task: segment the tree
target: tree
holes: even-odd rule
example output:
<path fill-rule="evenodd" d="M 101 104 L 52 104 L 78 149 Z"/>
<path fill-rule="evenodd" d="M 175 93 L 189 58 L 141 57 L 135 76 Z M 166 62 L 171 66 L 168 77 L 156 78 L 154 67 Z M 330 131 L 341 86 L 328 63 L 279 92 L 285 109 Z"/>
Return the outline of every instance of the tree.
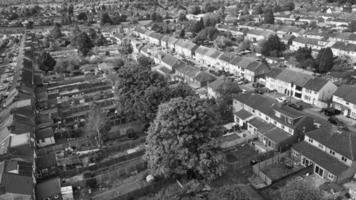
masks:
<path fill-rule="evenodd" d="M 320 50 L 316 59 L 316 71 L 320 73 L 325 73 L 331 70 L 333 66 L 333 53 L 330 47 L 326 47 L 328 48 L 324 48 L 320 49 Z"/>
<path fill-rule="evenodd" d="M 51 36 L 56 39 L 61 37 L 62 35 L 61 29 L 59 24 L 55 24 L 53 28 L 50 33 Z"/>
<path fill-rule="evenodd" d="M 126 41 L 124 41 L 119 47 L 119 52 L 124 55 L 128 55 L 132 53 L 133 52 L 133 48 L 130 42 Z"/>
<path fill-rule="evenodd" d="M 181 38 L 185 38 L 185 29 L 184 28 L 179 30 L 178 31 L 178 37 Z"/>
<path fill-rule="evenodd" d="M 194 6 L 189 6 L 188 11 L 189 14 L 191 14 L 195 15 L 200 14 L 201 11 L 199 6 L 198 6 L 192 5 Z"/>
<path fill-rule="evenodd" d="M 186 15 L 182 12 L 180 12 L 178 16 L 178 21 L 180 22 L 187 21 Z"/>
<path fill-rule="evenodd" d="M 215 27 L 211 26 L 212 27 L 207 27 L 200 31 L 196 37 L 195 37 L 193 41 L 198 44 L 200 44 L 206 40 L 212 41 L 216 39 L 218 36 L 219 32 Z"/>
<path fill-rule="evenodd" d="M 266 9 L 264 12 L 264 23 L 267 24 L 274 24 L 274 15 L 272 9 Z"/>
<path fill-rule="evenodd" d="M 105 46 L 106 45 L 108 41 L 106 39 L 103 34 L 100 34 L 98 38 L 94 41 L 95 46 Z"/>
<path fill-rule="evenodd" d="M 41 70 L 46 72 L 51 71 L 53 70 L 55 65 L 56 65 L 56 60 L 54 59 L 53 58 L 48 52 L 43 51 L 40 56 L 38 60 L 38 63 L 39 67 Z"/>
<path fill-rule="evenodd" d="M 286 184 L 286 186 L 281 189 L 281 196 L 283 200 L 321 200 L 323 196 L 322 197 L 322 192 L 309 182 L 308 181 L 300 180 L 292 180 Z"/>
<path fill-rule="evenodd" d="M 203 12 L 208 13 L 208 12 L 212 12 L 217 9 L 208 2 L 206 2 L 204 3 L 203 4 L 202 8 Z"/>
<path fill-rule="evenodd" d="M 150 17 L 150 19 L 154 22 L 162 22 L 163 21 L 163 17 L 159 14 L 155 12 L 153 12 Z"/>
<path fill-rule="evenodd" d="M 109 15 L 107 14 L 109 13 L 104 12 L 101 16 L 101 24 L 112 24 L 112 21 Z"/>
<path fill-rule="evenodd" d="M 138 59 L 138 63 L 143 67 L 150 69 L 153 65 L 154 64 L 154 60 L 152 58 L 144 56 L 140 56 Z"/>
<path fill-rule="evenodd" d="M 93 44 L 91 40 L 88 35 L 84 32 L 82 32 L 77 36 L 75 40 L 75 44 L 76 44 L 78 49 L 82 54 L 82 55 L 86 56 L 90 51 L 93 46 Z"/>
<path fill-rule="evenodd" d="M 280 38 L 276 35 L 272 35 L 268 38 L 269 39 L 262 44 L 262 48 L 261 53 L 265 56 L 272 56 L 274 57 L 281 56 L 281 54 L 286 48 L 285 44 L 282 42 L 281 42 Z"/>
<path fill-rule="evenodd" d="M 230 38 L 223 36 L 218 36 L 214 41 L 214 45 L 219 48 L 224 49 L 227 47 L 231 46 L 232 44 L 232 42 Z"/>
<path fill-rule="evenodd" d="M 79 15 L 77 17 L 78 20 L 81 20 L 86 21 L 88 18 L 86 13 L 84 12 L 83 12 L 79 13 Z"/>
<path fill-rule="evenodd" d="M 206 100 L 199 99 L 199 97 L 194 97 L 190 96 L 185 98 L 175 98 L 159 106 L 157 116 L 147 131 L 147 143 L 146 152 L 144 157 L 148 164 L 149 168 L 154 175 L 169 177 L 184 178 L 190 180 L 210 181 L 221 175 L 224 171 L 224 162 L 222 153 L 219 148 L 217 137 L 221 135 L 221 128 L 217 123 L 217 119 Z"/>
<path fill-rule="evenodd" d="M 303 47 L 299 48 L 295 53 L 295 56 L 297 61 L 300 62 L 304 61 L 308 59 L 313 59 L 312 54 L 312 49 L 307 47 Z"/>
<path fill-rule="evenodd" d="M 290 11 L 294 10 L 295 6 L 294 2 L 293 1 L 289 1 L 287 2 L 283 5 L 283 9 L 289 11 Z"/>
<path fill-rule="evenodd" d="M 102 131 L 106 124 L 106 116 L 101 107 L 95 103 L 91 105 L 89 113 L 88 113 L 86 121 L 85 126 L 86 133 L 94 133 L 92 132 L 96 133 L 97 140 L 99 148 L 102 144 Z"/>
<path fill-rule="evenodd" d="M 203 29 L 204 27 L 204 23 L 202 18 L 198 21 L 193 21 L 190 26 L 190 28 L 191 32 L 196 33 L 197 33 Z"/>
<path fill-rule="evenodd" d="M 220 19 L 218 15 L 217 14 L 209 13 L 210 14 L 206 14 L 203 18 L 204 27 L 213 26 L 215 26 L 218 22 L 219 24 Z"/>
<path fill-rule="evenodd" d="M 240 51 L 242 51 L 251 50 L 250 46 L 251 48 L 251 43 L 253 43 L 249 40 L 247 39 L 245 40 L 239 44 L 238 49 Z"/>

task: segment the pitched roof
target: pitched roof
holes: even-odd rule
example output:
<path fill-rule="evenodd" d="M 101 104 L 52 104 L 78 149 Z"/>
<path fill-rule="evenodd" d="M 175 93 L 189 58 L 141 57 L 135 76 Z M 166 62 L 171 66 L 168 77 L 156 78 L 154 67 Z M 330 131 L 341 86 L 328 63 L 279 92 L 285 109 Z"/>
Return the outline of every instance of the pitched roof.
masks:
<path fill-rule="evenodd" d="M 303 141 L 299 143 L 292 147 L 294 149 L 300 153 L 319 165 L 323 168 L 335 175 L 337 176 L 339 175 L 349 168 L 347 165 L 341 162 L 334 157 L 319 149 L 309 144 L 305 141 Z"/>
<path fill-rule="evenodd" d="M 291 135 L 282 129 L 278 128 L 279 127 L 274 127 L 274 128 L 269 130 L 265 132 L 262 133 L 268 138 L 273 141 L 277 144 L 284 141 L 292 136 L 293 135 Z"/>
<path fill-rule="evenodd" d="M 316 77 L 312 79 L 307 82 L 304 86 L 304 88 L 315 91 L 318 91 L 322 89 L 328 82 L 328 80 L 318 77 Z"/>
<path fill-rule="evenodd" d="M 230 62 L 234 57 L 234 54 L 227 52 L 225 52 L 221 54 L 220 55 L 218 58 L 219 59 L 226 62 Z"/>
<path fill-rule="evenodd" d="M 264 133 L 274 128 L 275 128 L 275 126 L 269 123 L 267 123 L 260 118 L 258 117 L 254 117 L 254 118 L 248 121 L 247 123 L 248 123 L 255 127 L 259 132 Z"/>
<path fill-rule="evenodd" d="M 235 115 L 241 119 L 244 120 L 254 115 L 252 115 L 252 114 L 244 109 L 241 109 L 241 110 L 233 114 Z"/>
<path fill-rule="evenodd" d="M 220 77 L 213 82 L 208 85 L 211 89 L 220 93 L 226 91 L 233 91 L 237 92 L 241 91 L 238 84 L 234 81 L 225 77 Z"/>
<path fill-rule="evenodd" d="M 248 65 L 246 69 L 255 73 L 256 74 L 264 74 L 269 72 L 270 71 L 270 67 L 264 63 L 263 63 L 259 61 L 255 61 L 253 62 Z"/>
<path fill-rule="evenodd" d="M 11 193 L 27 195 L 32 195 L 34 186 L 32 175 L 32 164 L 23 162 L 13 161 L 12 161 L 7 160 L 0 163 L 0 184 L 5 193 Z M 15 165 L 18 165 L 18 173 L 12 170 Z"/>
<path fill-rule="evenodd" d="M 338 49 L 349 52 L 356 52 L 356 44 L 348 43 L 341 42 L 338 42 L 334 43 L 331 47 L 331 48 L 336 49 Z"/>
<path fill-rule="evenodd" d="M 211 82 L 217 79 L 216 78 L 214 75 L 213 75 L 207 72 L 203 71 L 200 72 L 196 75 L 195 80 L 199 81 L 200 82 Z"/>
<path fill-rule="evenodd" d="M 199 46 L 196 50 L 195 54 L 196 53 L 197 54 L 206 55 L 209 50 L 209 48 L 204 46 Z"/>
<path fill-rule="evenodd" d="M 257 58 L 253 57 L 242 57 L 238 63 L 237 64 L 238 66 L 245 69 L 252 63 L 258 60 Z"/>
<path fill-rule="evenodd" d="M 36 139 L 38 140 L 47 138 L 55 136 L 54 135 L 54 133 L 52 128 L 50 127 L 42 129 L 39 130 L 36 130 Z"/>
<path fill-rule="evenodd" d="M 313 76 L 308 74 L 293 70 L 289 69 L 284 69 L 283 71 L 278 74 L 276 78 L 283 81 L 288 83 L 292 83 L 301 87 L 305 87 L 304 86 L 309 80 L 313 79 Z"/>
<path fill-rule="evenodd" d="M 45 169 L 51 167 L 56 166 L 56 157 L 55 153 L 51 153 L 47 154 L 43 156 L 36 157 L 36 167 L 38 167 L 40 169 Z"/>
<path fill-rule="evenodd" d="M 348 102 L 356 104 L 356 85 L 341 85 L 336 91 L 333 95 L 341 98 Z"/>
<path fill-rule="evenodd" d="M 268 73 L 265 74 L 266 77 L 270 77 L 274 79 L 278 77 L 277 76 L 284 70 L 280 68 L 275 68 L 271 69 Z"/>
<path fill-rule="evenodd" d="M 258 94 L 254 93 L 240 93 L 238 94 L 233 98 L 244 104 L 248 106 L 258 110 L 263 113 L 269 116 L 273 115 L 273 105 L 277 103 L 276 102 L 274 99 Z"/>
<path fill-rule="evenodd" d="M 356 133 L 355 133 L 348 131 L 344 131 L 340 132 L 334 128 L 326 127 L 322 127 L 324 128 L 317 129 L 313 131 L 306 133 L 306 135 L 324 145 L 338 153 L 354 161 L 356 160 Z"/>

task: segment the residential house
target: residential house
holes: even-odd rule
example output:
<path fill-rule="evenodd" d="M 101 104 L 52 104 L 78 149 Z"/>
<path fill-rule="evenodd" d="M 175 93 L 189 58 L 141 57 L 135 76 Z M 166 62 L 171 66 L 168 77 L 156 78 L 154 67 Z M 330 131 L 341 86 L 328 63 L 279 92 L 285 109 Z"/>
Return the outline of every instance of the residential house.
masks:
<path fill-rule="evenodd" d="M 57 164 L 56 157 L 55 153 L 50 153 L 45 155 L 36 157 L 35 163 L 36 167 L 36 177 L 40 179 L 44 177 L 50 176 L 57 173 Z"/>
<path fill-rule="evenodd" d="M 167 35 L 164 35 L 161 40 L 161 46 L 165 49 L 169 49 L 173 51 L 176 48 L 174 47 L 175 43 L 179 40 L 178 39 Z"/>
<path fill-rule="evenodd" d="M 251 41 L 256 42 L 268 39 L 270 36 L 276 34 L 272 31 L 268 31 L 258 30 L 250 29 L 252 30 L 248 30 L 248 31 L 245 38 Z"/>
<path fill-rule="evenodd" d="M 36 181 L 32 175 L 33 169 L 32 163 L 30 163 L 18 160 L 8 160 L 0 162 L 0 199 L 14 199 L 31 200 L 35 199 L 34 186 Z"/>
<path fill-rule="evenodd" d="M 348 57 L 354 62 L 356 62 L 356 44 L 352 43 L 339 42 L 335 42 L 331 47 L 332 50 L 334 55 L 339 56 L 344 56 Z"/>
<path fill-rule="evenodd" d="M 323 108 L 327 107 L 329 102 L 331 101 L 333 95 L 337 89 L 336 85 L 330 81 L 323 78 L 317 77 L 315 77 L 307 82 L 303 87 L 302 92 L 302 100 L 307 103 Z"/>
<path fill-rule="evenodd" d="M 205 86 L 216 79 L 215 76 L 214 76 L 207 72 L 202 71 L 199 69 L 193 66 L 189 65 L 180 65 L 176 67 L 174 77 L 173 75 L 173 80 L 179 80 L 186 83 L 192 87 L 193 88 L 197 89 Z"/>
<path fill-rule="evenodd" d="M 238 84 L 232 79 L 225 77 L 221 77 L 212 82 L 207 86 L 208 90 L 208 98 L 218 98 L 228 93 L 229 94 L 234 94 L 240 92 L 241 90 Z"/>
<path fill-rule="evenodd" d="M 330 35 L 329 39 L 330 41 L 339 42 L 349 43 L 356 44 L 356 33 L 347 32 L 343 32 L 341 33 L 335 33 L 331 35 Z"/>
<path fill-rule="evenodd" d="M 219 60 L 217 59 L 221 53 L 220 51 L 213 49 L 215 48 L 210 48 L 202 46 L 200 46 L 196 49 L 195 56 L 196 60 L 197 60 L 201 63 L 209 66 L 215 68 L 219 68 L 216 66 L 220 66 Z"/>
<path fill-rule="evenodd" d="M 36 130 L 36 143 L 38 147 L 43 147 L 55 144 L 56 142 L 55 143 L 54 133 L 52 127 L 47 127 L 47 128 Z"/>
<path fill-rule="evenodd" d="M 292 155 L 295 161 L 306 167 L 311 165 L 313 168 L 313 173 L 330 182 L 334 182 L 339 184 L 354 176 L 356 172 L 356 137 L 355 133 L 344 130 L 337 130 L 336 128 L 324 127 L 313 131 L 307 132 L 303 141 L 292 147 Z"/>
<path fill-rule="evenodd" d="M 161 40 L 163 36 L 162 34 L 151 31 L 151 33 L 150 31 L 147 37 L 150 43 L 159 46 L 161 45 Z"/>
<path fill-rule="evenodd" d="M 227 52 L 223 52 L 225 53 L 220 54 L 218 58 L 217 58 L 220 65 L 217 66 L 219 70 L 221 70 L 229 72 L 234 74 L 238 72 L 235 71 L 235 67 L 237 66 L 232 65 L 231 62 L 235 57 L 239 57 L 231 53 Z"/>
<path fill-rule="evenodd" d="M 304 85 L 312 79 L 313 79 L 313 76 L 309 74 L 303 72 L 296 69 L 282 68 L 275 68 L 270 71 L 270 73 L 266 74 L 266 87 L 271 91 L 275 90 L 279 93 L 296 98 L 297 99 L 302 100 L 302 94 Z"/>
<path fill-rule="evenodd" d="M 257 78 L 262 76 L 268 72 L 269 72 L 270 68 L 267 64 L 262 62 L 259 58 L 253 57 L 249 57 L 245 56 L 247 57 L 235 57 L 230 63 L 235 66 L 237 66 L 234 71 L 239 73 L 235 74 L 244 77 L 246 80 L 254 82 Z"/>
<path fill-rule="evenodd" d="M 297 51 L 300 48 L 307 47 L 311 48 L 314 54 L 318 53 L 321 48 L 324 47 L 320 42 L 320 40 L 318 39 L 312 38 L 300 37 L 296 37 L 293 41 L 291 47 L 290 45 L 290 49 L 293 51 Z"/>
<path fill-rule="evenodd" d="M 341 85 L 336 91 L 333 96 L 332 99 L 332 106 L 336 109 L 342 111 L 343 115 L 344 115 L 353 119 L 356 119 L 356 86 L 354 85 Z"/>
<path fill-rule="evenodd" d="M 251 134 L 257 134 L 259 141 L 255 143 L 259 150 L 264 151 L 274 150 L 277 151 L 283 151 L 289 148 L 293 144 L 303 139 L 305 133 L 314 129 L 315 129 L 314 120 L 310 117 L 284 104 L 279 104 L 272 98 L 254 93 L 240 93 L 234 97 L 233 104 L 235 124 L 241 124 L 241 119 Z M 255 119 L 243 112 L 239 111 L 244 110 L 248 112 L 258 119 Z M 243 117 L 238 115 L 243 113 Z M 272 124 L 276 129 L 271 127 Z M 265 123 L 261 123 L 262 120 Z"/>
<path fill-rule="evenodd" d="M 175 51 L 182 56 L 192 58 L 195 56 L 195 52 L 198 47 L 198 46 L 189 40 L 187 40 L 179 39 L 175 44 Z"/>

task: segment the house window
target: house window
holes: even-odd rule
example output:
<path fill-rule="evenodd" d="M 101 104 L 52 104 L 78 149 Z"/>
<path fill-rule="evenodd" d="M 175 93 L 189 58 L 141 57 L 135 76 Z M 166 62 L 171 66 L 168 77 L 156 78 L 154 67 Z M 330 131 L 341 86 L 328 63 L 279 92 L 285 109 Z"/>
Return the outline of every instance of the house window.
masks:
<path fill-rule="evenodd" d="M 333 181 L 334 179 L 334 175 L 330 173 L 328 173 L 328 179 Z"/>
<path fill-rule="evenodd" d="M 341 161 L 347 162 L 347 157 L 346 159 L 343 155 L 341 159 L 343 160 Z"/>
<path fill-rule="evenodd" d="M 332 155 L 335 155 L 335 152 L 332 150 L 331 150 L 328 152 Z"/>
<path fill-rule="evenodd" d="M 322 144 L 318 144 L 318 145 L 320 149 L 324 149 L 324 146 Z"/>

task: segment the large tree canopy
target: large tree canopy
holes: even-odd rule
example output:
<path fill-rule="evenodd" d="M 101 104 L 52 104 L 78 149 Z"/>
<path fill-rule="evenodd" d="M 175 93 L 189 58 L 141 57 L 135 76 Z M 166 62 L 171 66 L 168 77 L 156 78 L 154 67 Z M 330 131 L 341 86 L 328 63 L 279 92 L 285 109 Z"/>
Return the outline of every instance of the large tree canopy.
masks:
<path fill-rule="evenodd" d="M 129 63 L 118 69 L 117 75 L 118 75 L 116 83 L 116 95 L 118 99 L 118 111 L 128 120 L 139 120 L 146 124 L 150 123 L 155 118 L 158 107 L 161 103 L 165 102 L 172 98 L 176 97 L 194 95 L 192 90 L 183 86 L 172 87 L 168 85 L 164 77 L 146 67 L 143 67 L 135 63 Z"/>
<path fill-rule="evenodd" d="M 56 65 L 56 60 L 47 52 L 42 52 L 38 60 L 38 64 L 40 69 L 46 72 L 51 71 L 53 70 L 55 65 Z"/>
<path fill-rule="evenodd" d="M 149 128 L 148 132 L 145 158 L 152 173 L 156 175 L 160 175 L 166 177 L 174 176 L 180 178 L 185 178 L 189 180 L 193 179 L 209 181 L 221 175 L 224 171 L 223 155 L 220 151 L 218 142 L 216 138 L 221 135 L 221 128 L 217 123 L 217 119 L 215 114 L 212 110 L 209 103 L 205 100 L 190 96 L 185 98 L 175 98 L 166 103 L 160 105 L 158 111 L 156 118 Z"/>
<path fill-rule="evenodd" d="M 281 54 L 286 48 L 285 44 L 282 42 L 281 42 L 280 38 L 276 35 L 272 35 L 268 38 L 269 39 L 262 44 L 262 48 L 261 53 L 265 56 L 272 56 L 274 57 L 281 56 Z"/>
<path fill-rule="evenodd" d="M 331 70 L 333 66 L 333 53 L 330 47 L 326 47 L 328 48 L 323 48 L 320 50 L 318 55 L 316 59 L 316 71 L 321 73 L 325 73 Z"/>
<path fill-rule="evenodd" d="M 74 40 L 74 44 L 83 55 L 86 56 L 90 51 L 93 46 L 93 44 L 90 38 L 87 34 L 88 33 L 83 32 L 79 34 L 72 40 Z"/>
<path fill-rule="evenodd" d="M 264 12 L 264 23 L 269 24 L 274 24 L 274 15 L 272 9 L 266 9 Z"/>

